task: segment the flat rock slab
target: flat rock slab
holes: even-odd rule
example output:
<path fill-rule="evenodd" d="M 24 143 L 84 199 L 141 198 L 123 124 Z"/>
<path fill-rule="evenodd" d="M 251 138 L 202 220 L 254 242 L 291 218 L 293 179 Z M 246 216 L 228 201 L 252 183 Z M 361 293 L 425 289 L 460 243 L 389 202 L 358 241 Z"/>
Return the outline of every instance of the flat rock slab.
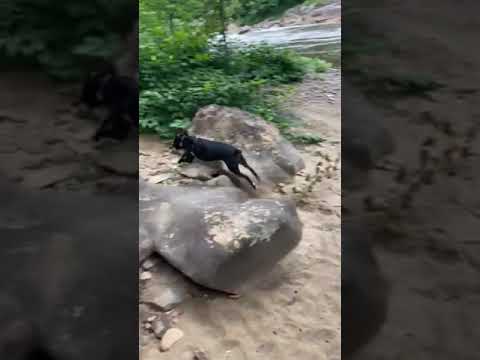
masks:
<path fill-rule="evenodd" d="M 271 269 L 300 242 L 302 234 L 302 226 L 293 203 L 267 199 L 250 199 L 240 190 L 233 188 L 189 187 L 152 185 L 141 182 L 140 189 L 140 262 L 153 252 L 157 252 L 168 262 L 196 283 L 217 290 L 234 293 L 238 292 L 244 283 L 257 274 L 263 274 Z"/>

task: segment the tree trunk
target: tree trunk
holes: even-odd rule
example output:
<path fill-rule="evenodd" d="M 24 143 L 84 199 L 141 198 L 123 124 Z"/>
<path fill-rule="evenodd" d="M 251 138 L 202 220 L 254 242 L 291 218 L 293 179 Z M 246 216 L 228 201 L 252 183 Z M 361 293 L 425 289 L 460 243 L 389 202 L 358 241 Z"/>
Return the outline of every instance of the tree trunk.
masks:
<path fill-rule="evenodd" d="M 222 39 L 224 46 L 225 55 L 227 56 L 228 55 L 227 34 L 227 21 L 225 13 L 225 0 L 219 0 L 219 11 L 221 31 Z"/>

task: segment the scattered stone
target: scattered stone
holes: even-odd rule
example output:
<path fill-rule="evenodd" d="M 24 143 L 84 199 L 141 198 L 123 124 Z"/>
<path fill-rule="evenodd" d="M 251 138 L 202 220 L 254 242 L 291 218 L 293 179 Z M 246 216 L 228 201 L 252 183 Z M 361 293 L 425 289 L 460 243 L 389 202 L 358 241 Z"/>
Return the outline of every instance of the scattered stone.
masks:
<path fill-rule="evenodd" d="M 166 323 L 161 319 L 158 319 L 153 323 L 152 328 L 155 335 L 158 339 L 162 339 L 163 336 L 166 332 L 168 328 Z"/>
<path fill-rule="evenodd" d="M 166 288 L 160 295 L 155 297 L 151 303 L 151 305 L 155 306 L 161 311 L 166 312 L 171 310 L 178 305 L 183 301 L 185 297 L 185 293 L 183 289 L 175 288 Z"/>
<path fill-rule="evenodd" d="M 145 333 L 140 333 L 139 336 L 140 341 L 139 342 L 140 348 L 141 348 L 148 344 L 149 340 L 149 337 L 144 334 Z"/>
<path fill-rule="evenodd" d="M 223 187 L 234 186 L 234 184 L 227 175 L 221 175 L 219 176 L 214 178 L 206 182 L 207 185 L 214 186 Z"/>
<path fill-rule="evenodd" d="M 183 313 L 182 311 L 172 310 L 171 311 L 164 313 L 166 321 L 168 322 L 168 324 L 174 325 L 178 323 L 179 318 Z"/>
<path fill-rule="evenodd" d="M 211 168 L 206 166 L 202 166 L 201 164 L 192 164 L 194 165 L 189 165 L 183 169 L 180 170 L 179 173 L 184 176 L 188 178 L 204 181 L 210 180 L 212 177 L 212 170 Z"/>
<path fill-rule="evenodd" d="M 177 328 L 171 328 L 166 331 L 161 340 L 160 349 L 163 352 L 170 350 L 173 345 L 179 341 L 184 337 L 184 335 L 183 331 Z"/>
<path fill-rule="evenodd" d="M 193 351 L 193 360 L 209 360 L 209 356 L 207 355 L 206 351 L 205 351 L 201 349 L 196 349 L 194 350 Z"/>
<path fill-rule="evenodd" d="M 145 271 L 140 274 L 140 280 L 144 281 L 149 280 L 152 278 L 152 274 L 150 273 L 151 272 Z"/>
<path fill-rule="evenodd" d="M 153 259 L 151 258 L 147 258 L 142 264 L 142 269 L 146 270 L 146 271 L 150 270 L 155 266 L 157 262 Z"/>

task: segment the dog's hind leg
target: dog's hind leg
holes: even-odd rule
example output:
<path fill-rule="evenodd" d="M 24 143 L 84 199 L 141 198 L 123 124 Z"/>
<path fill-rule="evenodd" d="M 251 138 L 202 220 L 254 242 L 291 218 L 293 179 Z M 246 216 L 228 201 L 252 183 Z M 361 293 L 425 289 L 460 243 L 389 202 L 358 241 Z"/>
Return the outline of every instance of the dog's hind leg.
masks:
<path fill-rule="evenodd" d="M 224 160 L 225 163 L 229 170 L 236 175 L 241 177 L 247 180 L 254 189 L 256 189 L 256 186 L 248 176 L 240 172 L 239 165 L 235 160 L 229 159 L 231 160 Z"/>
<path fill-rule="evenodd" d="M 250 167 L 246 160 L 241 152 L 238 155 L 238 159 L 240 164 L 248 169 L 257 179 L 258 180 L 260 180 L 260 178 L 253 168 Z"/>

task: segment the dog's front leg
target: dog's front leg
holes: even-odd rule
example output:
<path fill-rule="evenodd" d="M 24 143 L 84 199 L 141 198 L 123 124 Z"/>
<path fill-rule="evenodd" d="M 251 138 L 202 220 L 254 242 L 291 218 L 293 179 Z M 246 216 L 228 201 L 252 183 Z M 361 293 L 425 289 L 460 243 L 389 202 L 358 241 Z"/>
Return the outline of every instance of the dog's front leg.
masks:
<path fill-rule="evenodd" d="M 183 162 L 190 163 L 192 163 L 194 159 L 194 155 L 190 152 L 186 151 L 179 160 L 178 162 L 179 164 Z"/>

